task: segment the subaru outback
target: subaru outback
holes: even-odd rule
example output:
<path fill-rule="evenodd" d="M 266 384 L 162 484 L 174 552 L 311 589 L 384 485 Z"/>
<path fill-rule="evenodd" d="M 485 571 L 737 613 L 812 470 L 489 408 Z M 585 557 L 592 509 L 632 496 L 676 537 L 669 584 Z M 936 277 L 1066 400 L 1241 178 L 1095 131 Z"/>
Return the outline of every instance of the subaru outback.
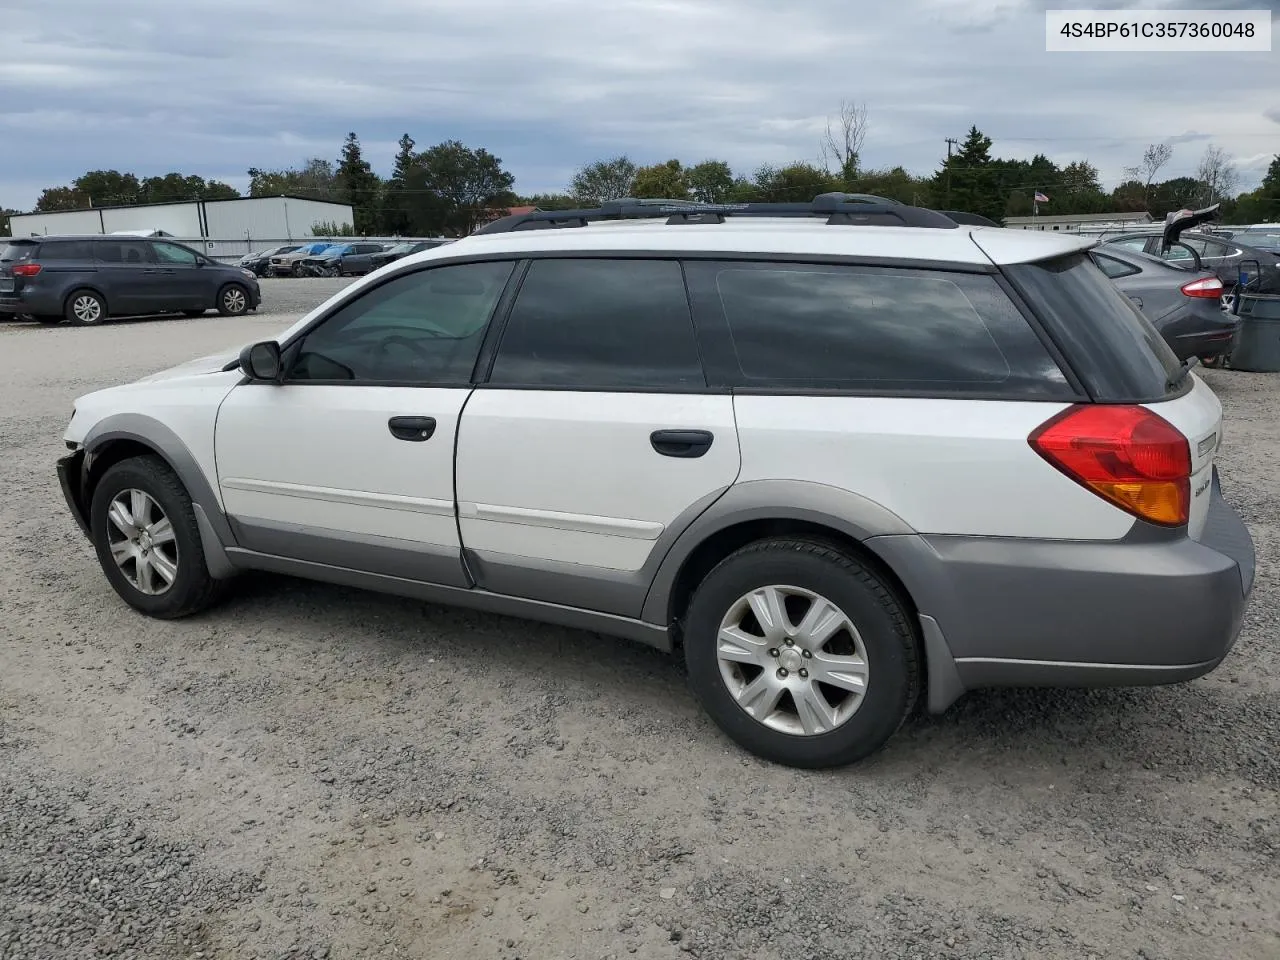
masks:
<path fill-rule="evenodd" d="M 111 585 L 126 603 L 156 618 L 180 618 L 210 606 L 240 570 L 271 571 L 592 630 L 683 653 L 693 693 L 728 737 L 761 757 L 805 768 L 849 764 L 881 748 L 920 701 L 941 713 L 968 689 L 999 686 L 1162 685 L 1209 673 L 1232 649 L 1254 580 L 1254 549 L 1248 530 L 1223 496 L 1215 462 L 1224 431 L 1219 400 L 1088 258 L 1089 239 L 962 225 L 937 211 L 829 194 L 806 204 L 706 206 L 618 203 L 595 209 L 506 217 L 453 244 L 409 256 L 356 282 L 276 338 L 78 399 L 58 469 L 66 499 Z"/>

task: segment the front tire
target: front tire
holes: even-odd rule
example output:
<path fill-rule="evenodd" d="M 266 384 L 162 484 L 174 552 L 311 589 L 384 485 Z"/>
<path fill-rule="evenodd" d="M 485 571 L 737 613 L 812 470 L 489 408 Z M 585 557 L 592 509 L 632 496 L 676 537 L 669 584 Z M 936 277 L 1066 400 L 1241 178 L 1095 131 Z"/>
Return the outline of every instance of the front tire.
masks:
<path fill-rule="evenodd" d="M 209 575 L 191 499 L 175 473 L 159 457 L 145 456 L 122 461 L 110 467 L 94 489 L 90 506 L 90 531 L 100 565 L 117 594 L 132 607 L 157 619 L 176 619 L 194 614 L 216 602 L 224 584 Z"/>
<path fill-rule="evenodd" d="M 70 323 L 81 326 L 97 325 L 105 321 L 108 316 L 107 304 L 99 294 L 89 290 L 77 290 L 68 297 L 65 305 L 64 312 L 65 319 Z"/>
<path fill-rule="evenodd" d="M 869 567 L 828 543 L 802 539 L 769 539 L 750 544 L 721 561 L 699 585 L 689 606 L 684 635 L 686 664 L 694 694 L 718 726 L 743 748 L 764 759 L 794 767 L 819 768 L 847 765 L 876 752 L 900 727 L 914 706 L 920 689 L 920 661 L 917 640 L 904 607 L 890 586 Z"/>
<path fill-rule="evenodd" d="M 219 291 L 217 305 L 218 312 L 224 316 L 239 316 L 245 314 L 249 308 L 249 295 L 247 290 L 238 284 L 231 283 L 225 286 Z"/>

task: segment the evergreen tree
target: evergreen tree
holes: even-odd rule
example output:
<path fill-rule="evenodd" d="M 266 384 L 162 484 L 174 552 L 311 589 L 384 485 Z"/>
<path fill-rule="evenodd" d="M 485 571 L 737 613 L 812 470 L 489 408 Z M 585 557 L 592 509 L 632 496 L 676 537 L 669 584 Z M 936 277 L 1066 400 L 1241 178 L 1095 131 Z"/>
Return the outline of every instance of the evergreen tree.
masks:
<path fill-rule="evenodd" d="M 376 212 L 379 208 L 381 181 L 362 155 L 362 149 L 356 133 L 352 132 L 345 138 L 336 172 L 336 178 L 339 194 L 353 209 L 355 230 L 360 236 L 368 235 L 376 229 Z"/>

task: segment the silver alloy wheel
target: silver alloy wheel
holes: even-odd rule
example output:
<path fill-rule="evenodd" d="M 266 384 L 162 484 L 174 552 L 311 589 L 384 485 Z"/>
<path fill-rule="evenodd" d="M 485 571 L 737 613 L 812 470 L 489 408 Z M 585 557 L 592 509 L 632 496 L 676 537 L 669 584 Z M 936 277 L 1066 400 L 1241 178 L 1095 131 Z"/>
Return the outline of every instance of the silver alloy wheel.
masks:
<path fill-rule="evenodd" d="M 237 314 L 243 312 L 247 303 L 245 293 L 238 287 L 230 287 L 223 293 L 223 304 L 225 309 L 230 313 Z"/>
<path fill-rule="evenodd" d="M 765 726 L 786 734 L 810 737 L 828 733 L 849 720 L 862 704 L 868 681 L 868 660 L 865 645 L 851 619 L 835 604 L 815 592 L 793 586 L 771 585 L 758 588 L 735 601 L 722 620 L 717 637 L 717 658 L 723 682 L 742 710 Z"/>
<path fill-rule="evenodd" d="M 1223 310 L 1229 312 L 1233 310 L 1235 302 L 1235 295 L 1229 293 L 1227 294 L 1223 294 L 1220 298 L 1220 304 Z"/>
<path fill-rule="evenodd" d="M 113 498 L 108 508 L 108 542 L 112 556 L 126 578 L 141 593 L 154 596 L 165 593 L 172 585 L 178 573 L 179 554 L 177 541 L 171 522 L 155 499 L 144 491 L 132 488 L 122 491 Z"/>
<path fill-rule="evenodd" d="M 100 301 L 94 296 L 87 294 L 83 294 L 76 297 L 72 304 L 72 310 L 77 319 L 84 323 L 94 323 L 101 319 L 102 313 L 102 306 Z"/>

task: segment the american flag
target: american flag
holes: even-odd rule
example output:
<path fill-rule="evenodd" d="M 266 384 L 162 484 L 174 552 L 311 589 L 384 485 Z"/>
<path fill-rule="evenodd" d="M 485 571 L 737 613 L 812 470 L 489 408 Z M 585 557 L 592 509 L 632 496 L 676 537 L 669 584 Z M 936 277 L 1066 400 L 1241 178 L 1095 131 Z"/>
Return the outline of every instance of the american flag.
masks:
<path fill-rule="evenodd" d="M 1038 191 L 1034 195 L 1034 202 L 1039 203 L 1045 203 L 1049 202 L 1049 198 L 1044 194 Z"/>

